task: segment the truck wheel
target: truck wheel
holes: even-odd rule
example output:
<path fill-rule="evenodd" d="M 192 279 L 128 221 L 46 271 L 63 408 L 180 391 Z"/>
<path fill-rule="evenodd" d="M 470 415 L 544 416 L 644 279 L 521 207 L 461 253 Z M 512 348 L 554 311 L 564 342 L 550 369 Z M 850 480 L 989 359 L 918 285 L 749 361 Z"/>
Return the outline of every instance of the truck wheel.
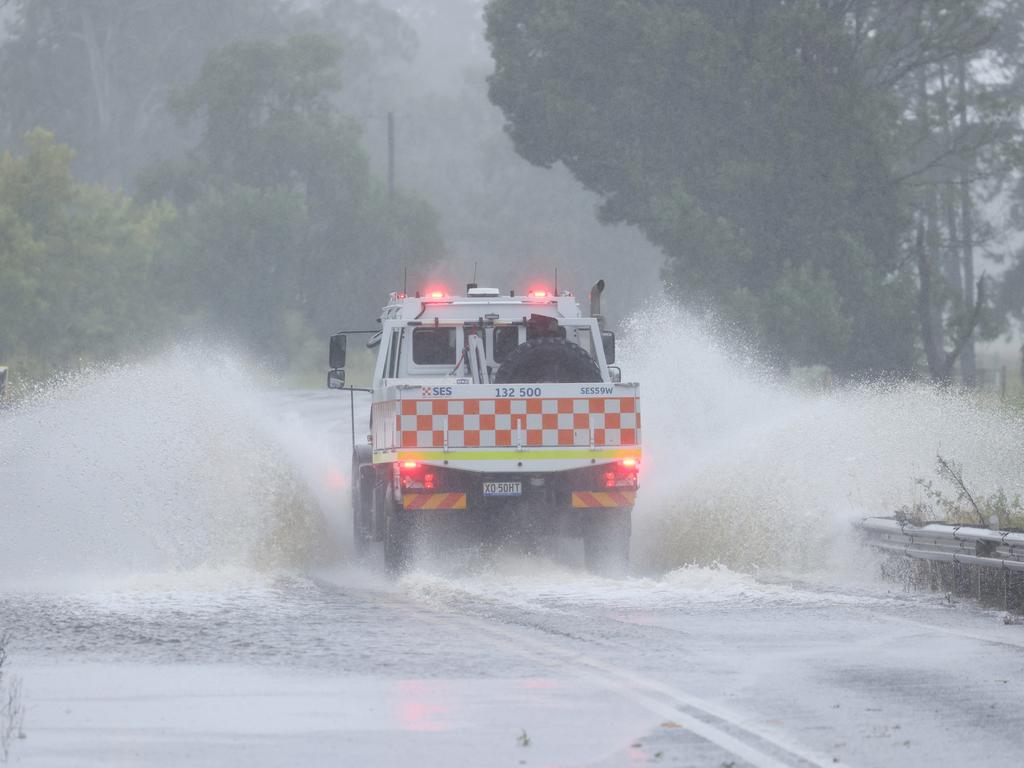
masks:
<path fill-rule="evenodd" d="M 386 570 L 392 575 L 399 575 L 408 569 L 412 545 L 413 533 L 413 513 L 407 512 L 400 506 L 388 501 L 385 516 L 384 547 L 384 557 Z"/>
<path fill-rule="evenodd" d="M 585 563 L 588 571 L 600 575 L 615 578 L 623 578 L 628 574 L 631 525 L 631 509 L 597 510 L 584 522 L 583 536 Z"/>
<path fill-rule="evenodd" d="M 368 467 L 361 466 L 354 460 L 352 471 L 352 507 L 353 529 L 353 546 L 355 554 L 358 558 L 362 558 L 366 553 L 372 540 L 372 511 L 374 478 L 372 466 Z"/>
<path fill-rule="evenodd" d="M 500 365 L 495 374 L 494 383 L 517 383 L 602 382 L 601 372 L 597 364 L 587 351 L 577 344 L 556 338 L 541 337 L 529 340 L 515 348 Z"/>

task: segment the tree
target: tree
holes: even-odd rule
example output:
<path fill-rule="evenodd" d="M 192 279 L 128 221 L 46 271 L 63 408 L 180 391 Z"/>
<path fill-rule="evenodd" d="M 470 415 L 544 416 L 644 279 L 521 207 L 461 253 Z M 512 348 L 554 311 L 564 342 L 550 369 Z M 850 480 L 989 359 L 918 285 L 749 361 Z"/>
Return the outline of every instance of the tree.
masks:
<path fill-rule="evenodd" d="M 73 0 L 14 0 L 8 38 L 0 46 L 0 146 L 10 146 L 32 127 L 45 126 L 76 151 L 76 173 L 87 180 L 130 188 L 139 172 L 158 158 L 175 158 L 185 151 L 192 137 L 180 131 L 167 109 L 168 97 L 175 90 L 194 80 L 208 52 L 243 39 L 283 40 L 296 34 L 317 32 L 331 38 L 344 48 L 354 97 L 363 96 L 356 86 L 387 67 L 388 62 L 407 59 L 415 51 L 416 37 L 397 15 L 368 0 L 326 0 L 314 7 L 293 0 Z"/>
<path fill-rule="evenodd" d="M 411 270 L 409 279 L 435 279 L 454 287 L 476 277 L 483 284 L 523 291 L 537 284 L 553 287 L 556 269 L 559 289 L 574 289 L 582 296 L 599 277 L 610 281 L 602 309 L 611 322 L 636 310 L 645 299 L 658 292 L 661 255 L 635 228 L 602 226 L 593 217 L 597 197 L 583 188 L 563 167 L 550 172 L 523 162 L 503 133 L 501 113 L 487 101 L 485 71 L 465 72 L 460 87 L 442 94 L 411 94 L 400 103 L 408 105 L 408 115 L 399 117 L 399 181 L 426 197 L 440 211 L 447 252 L 437 274 Z M 623 259 L 629 259 L 628 274 L 622 270 Z"/>
<path fill-rule="evenodd" d="M 1021 165 L 1022 14 L 1019 4 L 973 0 L 806 0 L 649 2 L 640 7 L 619 0 L 539 2 L 528 0 L 493 0 L 487 25 L 498 66 L 490 84 L 492 99 L 503 108 L 519 152 L 541 166 L 561 161 L 604 199 L 605 220 L 636 222 L 669 256 L 665 276 L 688 304 L 711 307 L 791 362 L 827 362 L 841 373 L 910 372 L 918 341 L 932 380 L 948 382 L 959 363 L 966 384 L 974 381 L 974 339 L 994 334 L 1001 319 L 989 300 L 994 288 L 975 272 L 984 259 L 999 260 L 985 206 L 1002 193 Z M 1002 295 L 1007 302 L 1014 294 L 1012 269 Z"/>
<path fill-rule="evenodd" d="M 992 3 L 985 0 L 916 0 L 910 3 L 863 1 L 856 3 L 857 46 L 867 80 L 888 96 L 892 104 L 888 133 L 894 171 L 911 223 L 904 244 L 917 273 L 918 319 L 922 347 L 931 379 L 948 383 L 958 363 L 965 385 L 975 383 L 974 339 L 992 336 L 1000 326 L 1000 312 L 993 312 L 991 281 L 976 275 L 976 267 L 986 259 L 999 260 L 1003 255 L 993 248 L 996 230 L 983 216 L 985 206 L 1001 193 L 1017 167 L 1021 135 L 1022 71 L 1019 63 L 1022 40 L 1021 11 L 1013 4 Z"/>
<path fill-rule="evenodd" d="M 364 324 L 379 308 L 383 284 L 397 285 L 403 261 L 429 261 L 442 251 L 435 213 L 420 200 L 400 193 L 391 198 L 370 172 L 356 123 L 340 118 L 340 106 L 363 98 L 371 77 L 412 56 L 417 40 L 398 15 L 369 0 L 327 0 L 315 6 L 292 0 L 155 0 L 126 4 L 117 0 L 14 0 L 7 35 L 0 43 L 0 145 L 12 148 L 4 167 L 9 179 L 24 177 L 26 164 L 46 172 L 31 184 L 23 180 L 10 189 L 27 190 L 50 207 L 40 216 L 13 191 L 0 206 L 0 321 L 0 355 L 17 360 L 21 374 L 44 373 L 63 364 L 121 356 L 156 336 L 164 320 L 169 332 L 197 329 L 228 333 L 286 365 L 292 352 L 344 322 Z M 136 201 L 74 180 L 81 177 L 104 184 L 136 188 Z M 72 146 L 58 145 L 50 134 L 27 131 L 38 123 L 51 127 Z M 74 318 L 53 308 L 66 303 Z M 347 82 L 340 77 L 343 52 Z"/>
<path fill-rule="evenodd" d="M 672 291 L 692 307 L 716 313 L 763 344 L 784 364 L 826 363 L 843 375 L 908 374 L 915 358 L 909 281 L 898 271 L 901 235 L 905 225 L 879 130 L 885 104 L 865 85 L 850 35 L 825 4 L 810 0 L 751 3 L 740 0 L 654 1 L 638 5 L 623 0 L 493 0 L 487 11 L 487 32 L 497 64 L 490 82 L 491 100 L 505 111 L 508 131 L 521 155 L 541 167 L 563 162 L 580 181 L 603 197 L 602 220 L 635 224 L 669 257 L 664 274 Z"/>
<path fill-rule="evenodd" d="M 160 335 L 168 314 L 160 296 L 160 232 L 174 214 L 166 205 L 138 205 L 117 193 L 76 182 L 70 173 L 73 152 L 44 131 L 37 130 L 24 137 L 25 153 L 17 158 L 8 153 L 0 157 L 0 309 L 0 360 L 13 364 L 14 373 L 24 380 L 140 349 Z"/>
<path fill-rule="evenodd" d="M 322 36 L 304 35 L 281 42 L 241 41 L 209 55 L 196 81 L 176 94 L 171 105 L 182 120 L 199 122 L 201 138 L 184 162 L 156 166 L 139 182 L 141 199 L 173 199 L 180 213 L 176 226 L 180 269 L 191 278 L 186 292 L 189 305 L 266 355 L 285 359 L 306 334 L 326 335 L 339 322 L 362 325 L 380 309 L 381 283 L 397 285 L 403 263 L 436 259 L 442 250 L 434 214 L 422 201 L 399 194 L 391 198 L 371 174 L 355 125 L 339 116 L 333 99 L 341 86 L 341 50 L 337 44 Z"/>
<path fill-rule="evenodd" d="M 184 146 L 166 109 L 167 98 L 172 89 L 193 79 L 207 51 L 244 35 L 282 33 L 276 0 L 150 0 L 128 3 L 117 0 L 16 0 L 9 38 L 0 47 L 0 111 L 3 126 L 0 135 L 10 146 L 21 134 L 43 125 L 76 150 L 76 172 L 87 180 L 126 187 L 133 183 L 135 174 L 156 156 L 171 156 Z"/>

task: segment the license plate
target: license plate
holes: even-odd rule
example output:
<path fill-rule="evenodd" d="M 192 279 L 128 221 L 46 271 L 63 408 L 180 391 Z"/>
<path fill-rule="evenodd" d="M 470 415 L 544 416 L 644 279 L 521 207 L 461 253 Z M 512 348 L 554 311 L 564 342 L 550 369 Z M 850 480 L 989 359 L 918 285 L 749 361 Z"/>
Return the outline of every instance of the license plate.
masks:
<path fill-rule="evenodd" d="M 506 481 L 504 482 L 483 482 L 483 492 L 484 496 L 522 496 L 522 485 L 520 481 Z"/>

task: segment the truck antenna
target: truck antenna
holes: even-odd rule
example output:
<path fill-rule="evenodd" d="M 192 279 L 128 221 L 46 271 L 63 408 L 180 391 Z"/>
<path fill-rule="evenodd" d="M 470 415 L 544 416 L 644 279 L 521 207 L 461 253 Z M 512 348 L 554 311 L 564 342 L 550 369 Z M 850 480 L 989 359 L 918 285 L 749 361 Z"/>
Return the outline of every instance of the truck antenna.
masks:
<path fill-rule="evenodd" d="M 555 266 L 554 273 L 554 295 L 558 297 L 558 270 Z"/>
<path fill-rule="evenodd" d="M 474 262 L 473 283 L 477 283 L 477 274 L 478 262 Z"/>
<path fill-rule="evenodd" d="M 407 295 L 408 291 L 407 290 L 407 275 L 408 271 L 407 266 L 403 266 L 403 294 Z"/>

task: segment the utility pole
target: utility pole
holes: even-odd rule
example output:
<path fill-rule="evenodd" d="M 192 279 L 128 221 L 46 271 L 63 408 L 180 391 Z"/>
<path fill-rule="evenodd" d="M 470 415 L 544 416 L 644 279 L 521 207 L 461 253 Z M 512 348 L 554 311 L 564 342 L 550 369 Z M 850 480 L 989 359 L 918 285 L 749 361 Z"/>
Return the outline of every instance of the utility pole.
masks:
<path fill-rule="evenodd" d="M 981 298 L 975 291 L 974 256 L 973 209 L 970 186 L 970 173 L 975 159 L 973 153 L 966 158 L 961 158 L 960 198 L 962 222 L 961 226 L 963 269 L 963 290 L 965 311 L 970 315 Z M 976 329 L 971 329 L 971 337 L 967 340 L 960 358 L 961 377 L 964 385 L 972 388 L 977 386 L 977 377 L 974 333 Z M 965 58 L 962 54 L 958 59 L 959 101 L 958 108 L 961 137 L 967 142 L 969 128 L 967 108 L 967 79 Z"/>
<path fill-rule="evenodd" d="M 388 193 L 389 201 L 393 201 L 395 190 L 395 128 L 394 113 L 390 111 L 387 114 L 388 165 Z"/>

